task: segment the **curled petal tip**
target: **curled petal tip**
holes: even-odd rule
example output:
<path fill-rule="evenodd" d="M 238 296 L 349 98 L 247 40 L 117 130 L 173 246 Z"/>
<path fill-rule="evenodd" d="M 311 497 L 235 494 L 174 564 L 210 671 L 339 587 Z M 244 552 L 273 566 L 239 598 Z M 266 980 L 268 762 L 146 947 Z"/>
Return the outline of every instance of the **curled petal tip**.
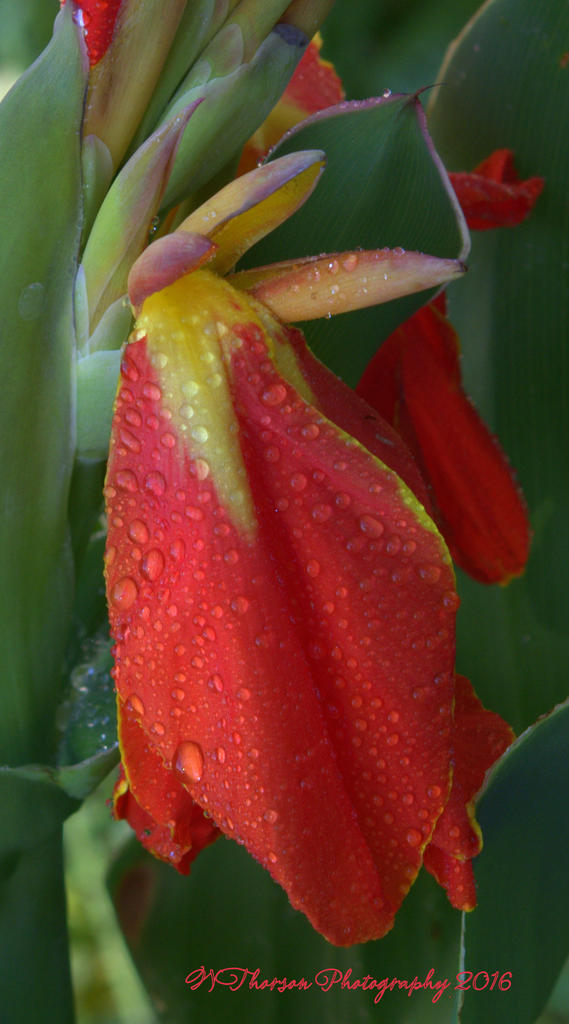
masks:
<path fill-rule="evenodd" d="M 134 263 L 128 278 L 128 295 L 136 316 L 140 311 L 145 300 L 154 293 L 162 290 L 183 275 L 195 269 L 212 258 L 217 248 L 216 244 L 209 239 L 198 234 L 178 231 L 151 244 Z"/>

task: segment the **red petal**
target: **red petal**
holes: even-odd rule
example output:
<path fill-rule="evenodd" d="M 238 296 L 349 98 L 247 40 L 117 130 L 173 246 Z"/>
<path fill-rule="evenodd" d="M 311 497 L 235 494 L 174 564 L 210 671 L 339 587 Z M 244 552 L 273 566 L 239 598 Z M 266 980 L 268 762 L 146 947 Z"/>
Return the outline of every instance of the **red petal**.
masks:
<path fill-rule="evenodd" d="M 141 843 L 156 856 L 175 865 L 181 873 L 186 874 L 198 853 L 218 837 L 219 831 L 194 802 L 181 784 L 164 765 L 160 756 L 147 739 L 139 725 L 140 701 L 136 696 L 126 707 L 119 705 L 119 726 L 123 761 L 114 792 L 114 812 L 116 817 L 127 819 Z"/>
<path fill-rule="evenodd" d="M 202 270 L 167 289 L 143 321 L 150 335 L 128 345 L 115 417 L 107 486 L 109 529 L 107 575 L 111 622 L 116 641 L 116 684 L 122 704 L 143 702 L 139 724 L 152 750 L 222 830 L 244 844 L 285 888 L 291 900 L 331 942 L 344 945 L 384 935 L 416 872 L 448 793 L 456 597 L 451 570 L 439 538 L 422 509 L 397 478 L 308 403 L 275 368 L 288 358 L 285 333 L 265 314 L 279 338 L 273 350 L 250 301 Z M 188 358 L 199 359 L 195 330 L 223 351 L 228 379 L 212 384 L 211 400 L 223 406 L 229 381 L 246 476 L 242 482 L 244 507 L 250 492 L 255 520 L 237 514 L 235 493 L 222 502 L 225 480 L 219 474 L 219 449 L 227 445 L 225 435 L 210 436 L 211 460 L 196 459 L 193 436 L 183 432 L 177 405 L 171 405 L 182 367 L 172 365 L 188 341 Z M 178 305 L 193 315 L 178 321 Z M 211 295 L 211 321 L 204 304 Z M 186 369 L 186 385 L 196 383 Z"/>
<path fill-rule="evenodd" d="M 465 677 L 457 676 L 455 691 L 455 762 L 451 792 L 448 802 L 437 824 L 430 844 L 425 851 L 424 863 L 427 868 L 447 890 L 451 903 L 459 909 L 468 910 L 476 904 L 476 900 L 472 870 L 469 862 L 482 849 L 482 838 L 474 817 L 474 798 L 482 785 L 485 773 L 513 741 L 514 735 L 508 724 L 498 715 L 484 708 Z"/>
<path fill-rule="evenodd" d="M 368 367 L 358 387 L 358 392 L 400 431 L 429 481 L 438 513 L 438 522 L 455 561 L 475 578 L 483 582 L 506 582 L 523 571 L 528 557 L 530 534 L 525 504 L 504 453 L 479 416 L 461 387 L 457 337 L 449 321 L 431 305 L 423 308 L 388 338 Z"/>
<path fill-rule="evenodd" d="M 396 473 L 404 481 L 428 512 L 432 515 L 432 504 L 425 482 L 415 459 L 399 433 L 365 400 L 366 394 L 362 388 L 359 395 L 338 378 L 310 352 L 299 329 L 287 326 L 285 330 L 287 339 L 295 351 L 301 371 L 318 402 L 318 406 L 325 416 L 358 441 L 369 451 Z"/>
<path fill-rule="evenodd" d="M 75 6 L 82 11 L 85 36 L 90 65 L 94 66 L 102 59 L 112 40 L 115 24 L 123 0 L 75 0 Z M 66 0 L 62 0 L 62 6 Z"/>
<path fill-rule="evenodd" d="M 504 149 L 496 151 L 484 161 L 471 173 L 453 173 L 449 175 L 469 227 L 474 230 L 484 230 L 499 227 L 514 226 L 522 222 L 531 211 L 544 186 L 544 178 L 534 177 L 520 183 L 514 167 L 512 152 Z"/>

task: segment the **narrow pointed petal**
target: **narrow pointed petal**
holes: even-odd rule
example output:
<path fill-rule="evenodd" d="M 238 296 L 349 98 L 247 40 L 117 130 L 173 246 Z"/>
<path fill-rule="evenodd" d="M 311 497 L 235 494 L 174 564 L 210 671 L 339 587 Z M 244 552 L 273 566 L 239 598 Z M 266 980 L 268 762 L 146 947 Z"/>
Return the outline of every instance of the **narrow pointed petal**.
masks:
<path fill-rule="evenodd" d="M 121 705 L 143 703 L 138 722 L 151 749 L 219 828 L 244 844 L 285 888 L 291 900 L 332 943 L 347 945 L 385 934 L 417 871 L 449 792 L 456 596 L 448 553 L 429 519 L 400 479 L 319 411 L 283 329 L 252 301 L 202 269 L 147 299 L 124 359 L 106 488 L 108 518 L 107 586 L 116 653 L 116 683 Z M 133 754 L 123 748 L 127 776 L 134 778 Z"/>
<path fill-rule="evenodd" d="M 85 274 L 91 331 L 95 327 L 108 307 L 125 293 L 129 269 L 147 244 L 152 220 L 157 212 L 170 172 L 177 147 L 187 122 L 197 104 L 181 117 L 173 119 L 153 134 L 134 155 L 116 178 L 98 213 L 85 249 L 82 264 Z"/>
<path fill-rule="evenodd" d="M 482 785 L 485 773 L 515 739 L 510 727 L 499 715 L 484 708 L 466 677 L 456 676 L 455 692 L 454 772 L 449 800 L 436 826 L 431 842 L 425 851 L 424 863 L 427 868 L 447 891 L 450 901 L 457 909 L 470 910 L 476 905 L 476 898 L 471 861 L 482 849 L 482 837 L 474 816 L 474 799 Z"/>
<path fill-rule="evenodd" d="M 215 240 L 217 252 L 212 268 L 221 274 L 226 274 L 249 248 L 291 216 L 309 197 L 317 184 L 325 165 L 325 154 L 320 151 L 304 151 L 281 158 L 265 166 L 257 168 L 233 181 L 186 218 L 178 228 L 180 232 L 195 232 Z"/>
<path fill-rule="evenodd" d="M 507 581 L 523 572 L 529 554 L 530 532 L 526 506 L 507 459 L 496 438 L 490 433 L 461 387 L 458 357 L 458 339 L 449 321 L 433 306 L 426 306 L 404 324 L 384 343 L 361 380 L 357 391 L 399 430 L 414 454 L 431 487 L 439 524 L 456 562 L 478 581 L 489 583 Z"/>
<path fill-rule="evenodd" d="M 267 118 L 244 147 L 238 170 L 240 176 L 255 167 L 258 163 L 288 130 L 311 114 L 340 102 L 345 98 L 341 82 L 332 64 L 320 57 L 321 40 L 318 35 L 309 45 L 281 99 L 276 105 Z"/>
<path fill-rule="evenodd" d="M 545 182 L 542 177 L 533 177 L 521 182 L 515 170 L 512 151 L 505 149 L 495 151 L 471 173 L 457 172 L 449 175 L 469 227 L 473 230 L 486 230 L 499 227 L 514 226 L 522 222 L 530 213 L 543 189 Z"/>
<path fill-rule="evenodd" d="M 440 285 L 462 275 L 466 269 L 459 260 L 445 259 L 399 249 L 367 250 L 361 250 L 284 262 L 232 275 L 230 279 L 234 286 L 249 293 L 285 322 L 305 321 L 367 307 Z"/>

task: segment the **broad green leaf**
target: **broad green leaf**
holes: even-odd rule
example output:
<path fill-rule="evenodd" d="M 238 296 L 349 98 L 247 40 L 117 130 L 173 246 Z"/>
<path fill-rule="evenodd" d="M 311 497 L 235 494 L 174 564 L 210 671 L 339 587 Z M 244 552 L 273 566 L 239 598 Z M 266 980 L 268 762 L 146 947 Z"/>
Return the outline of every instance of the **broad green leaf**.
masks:
<path fill-rule="evenodd" d="M 564 53 L 569 50 L 569 7 L 554 0 L 495 0 L 485 6 L 458 43 L 443 71 L 445 84 L 435 95 L 429 123 L 441 155 L 451 170 L 469 170 L 496 148 L 511 147 L 521 178 L 537 174 L 546 178 L 544 191 L 528 220 L 519 227 L 473 234 L 473 246 L 465 281 L 449 292 L 451 314 L 462 341 L 465 385 L 487 422 L 494 429 L 516 468 L 529 505 L 534 537 L 526 577 L 496 591 L 461 580 L 462 607 L 459 616 L 459 669 L 470 675 L 481 696 L 520 730 L 567 696 L 569 688 L 569 605 L 566 581 L 569 570 L 567 511 L 569 504 L 568 445 L 569 429 L 566 267 L 569 261 L 569 211 L 566 186 L 569 175 L 569 80 Z"/>
<path fill-rule="evenodd" d="M 292 131 L 270 156 L 279 156 L 302 149 L 322 149 L 327 155 L 327 167 L 313 195 L 293 217 L 251 250 L 239 269 L 305 256 L 363 248 L 398 247 L 426 252 L 436 256 L 462 258 L 467 250 L 465 231 L 456 199 L 426 131 L 423 112 L 417 97 L 391 96 L 356 104 L 345 104 L 310 119 Z M 304 331 L 316 355 L 353 386 L 383 339 L 403 320 L 423 304 L 432 292 L 425 292 L 384 305 L 307 324 Z"/>
<path fill-rule="evenodd" d="M 408 897 L 391 934 L 381 941 L 345 950 L 332 946 L 316 933 L 302 915 L 291 908 L 284 893 L 242 848 L 223 838 L 198 856 L 187 879 L 149 856 L 132 840 L 111 870 L 110 886 L 117 914 L 140 974 L 167 1024 L 184 1024 L 191 1020 L 206 1020 L 212 1024 L 229 1020 L 251 1024 L 274 1024 L 291 1020 L 318 1020 L 325 1024 L 342 1024 L 350 1020 L 368 1024 L 382 1018 L 395 1024 L 451 1024 L 453 1011 L 452 994 L 459 936 L 460 915 L 447 904 L 445 896 L 428 876 L 422 876 Z M 414 978 L 425 982 L 431 968 L 433 989 L 388 991 L 375 1003 L 383 979 L 412 982 Z M 256 989 L 254 985 L 274 979 L 305 979 L 309 988 L 285 991 Z M 184 981 L 191 973 L 199 981 L 202 964 L 206 972 L 227 969 L 211 992 L 208 980 L 193 987 Z M 445 977 L 452 983 L 434 1003 L 433 999 Z M 232 967 L 236 981 L 234 989 L 229 986 Z M 355 983 L 370 978 L 366 990 Z"/>
<path fill-rule="evenodd" d="M 569 427 L 566 281 L 564 271 L 569 259 L 569 210 L 566 195 L 569 166 L 569 81 L 565 67 L 569 41 L 569 9 L 555 0 L 495 0 L 485 5 L 452 50 L 441 74 L 445 83 L 434 98 L 429 125 L 445 162 L 453 170 L 469 170 L 496 148 L 512 148 L 520 176 L 543 175 L 545 189 L 528 221 L 514 229 L 474 234 L 469 274 L 463 288 L 451 292 L 451 314 L 462 338 L 465 385 L 509 453 L 528 500 L 535 536 L 526 576 L 497 591 L 460 579 L 458 666 L 470 676 L 483 699 L 521 729 L 567 696 L 569 675 L 569 611 L 565 581 L 569 570 L 567 443 Z M 480 816 L 486 844 L 477 866 L 481 912 L 466 922 L 466 968 L 513 970 L 512 993 L 497 993 L 484 1020 L 534 1020 L 568 951 L 567 879 L 569 870 L 565 782 L 567 759 L 567 708 L 536 726 L 504 760 L 481 803 Z M 462 1015 L 465 1023 L 479 1019 L 484 992 L 469 995 Z"/>
<path fill-rule="evenodd" d="M 569 704 L 564 704 L 525 733 L 502 758 L 493 771 L 478 805 L 478 815 L 485 837 L 485 848 L 474 863 L 480 904 L 477 912 L 466 916 L 464 969 L 473 972 L 511 972 L 511 989 L 486 986 L 484 974 L 468 987 L 460 1017 L 461 1024 L 501 1024 L 508 1019 L 520 1024 L 532 1024 L 544 1006 L 569 949 L 569 877 L 567 861 L 569 846 L 569 779 L 567 771 L 569 760 Z"/>
<path fill-rule="evenodd" d="M 3 571 L 0 604 L 0 646 L 2 650 L 3 702 L 0 723 L 0 759 L 5 762 L 48 759 L 52 751 L 55 706 L 73 588 L 67 524 L 67 501 L 73 461 L 74 439 L 73 380 L 74 338 L 72 293 L 81 223 L 79 138 L 86 70 L 69 4 L 59 17 L 51 44 L 8 94 L 0 107 L 0 135 L 4 141 L 0 157 L 0 189 L 3 217 L 3 243 L 0 261 L 0 299 L 2 311 L 0 355 L 4 385 L 0 414 L 0 463 L 2 475 L 0 530 L 0 562 Z"/>
<path fill-rule="evenodd" d="M 387 86 L 393 91 L 411 91 L 436 83 L 439 66 L 449 43 L 480 6 L 480 0 L 358 0 L 358 3 L 336 3 L 325 23 L 323 31 L 324 43 L 323 56 L 334 63 L 350 99 L 363 98 L 381 93 Z"/>

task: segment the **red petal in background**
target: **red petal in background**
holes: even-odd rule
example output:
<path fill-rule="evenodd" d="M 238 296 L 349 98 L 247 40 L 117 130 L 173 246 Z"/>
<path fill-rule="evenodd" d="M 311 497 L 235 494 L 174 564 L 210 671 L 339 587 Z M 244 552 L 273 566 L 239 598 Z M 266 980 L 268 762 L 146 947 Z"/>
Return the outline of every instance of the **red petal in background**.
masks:
<path fill-rule="evenodd" d="M 466 219 L 469 228 L 473 230 L 482 230 L 519 224 L 527 217 L 544 187 L 544 179 L 540 177 L 533 177 L 524 181 L 520 181 L 514 167 L 513 154 L 510 150 L 502 149 L 495 152 L 470 173 L 458 172 L 449 175 Z"/>
<path fill-rule="evenodd" d="M 431 842 L 425 851 L 424 864 L 446 890 L 452 905 L 462 910 L 471 910 L 476 904 L 474 881 L 470 860 L 480 852 L 482 840 L 479 828 L 474 819 L 474 797 L 482 785 L 486 771 L 504 752 L 514 739 L 514 734 L 508 725 L 499 715 L 484 708 L 465 677 L 457 676 L 455 691 L 454 771 L 450 798 L 436 826 Z"/>
<path fill-rule="evenodd" d="M 388 338 L 367 368 L 357 390 L 382 415 L 396 427 L 415 456 L 429 485 L 438 514 L 436 518 L 456 562 L 480 582 L 506 582 L 523 571 L 528 557 L 530 534 L 525 502 L 504 453 L 481 419 L 461 387 L 457 337 L 451 324 L 433 304 L 423 308 Z"/>

